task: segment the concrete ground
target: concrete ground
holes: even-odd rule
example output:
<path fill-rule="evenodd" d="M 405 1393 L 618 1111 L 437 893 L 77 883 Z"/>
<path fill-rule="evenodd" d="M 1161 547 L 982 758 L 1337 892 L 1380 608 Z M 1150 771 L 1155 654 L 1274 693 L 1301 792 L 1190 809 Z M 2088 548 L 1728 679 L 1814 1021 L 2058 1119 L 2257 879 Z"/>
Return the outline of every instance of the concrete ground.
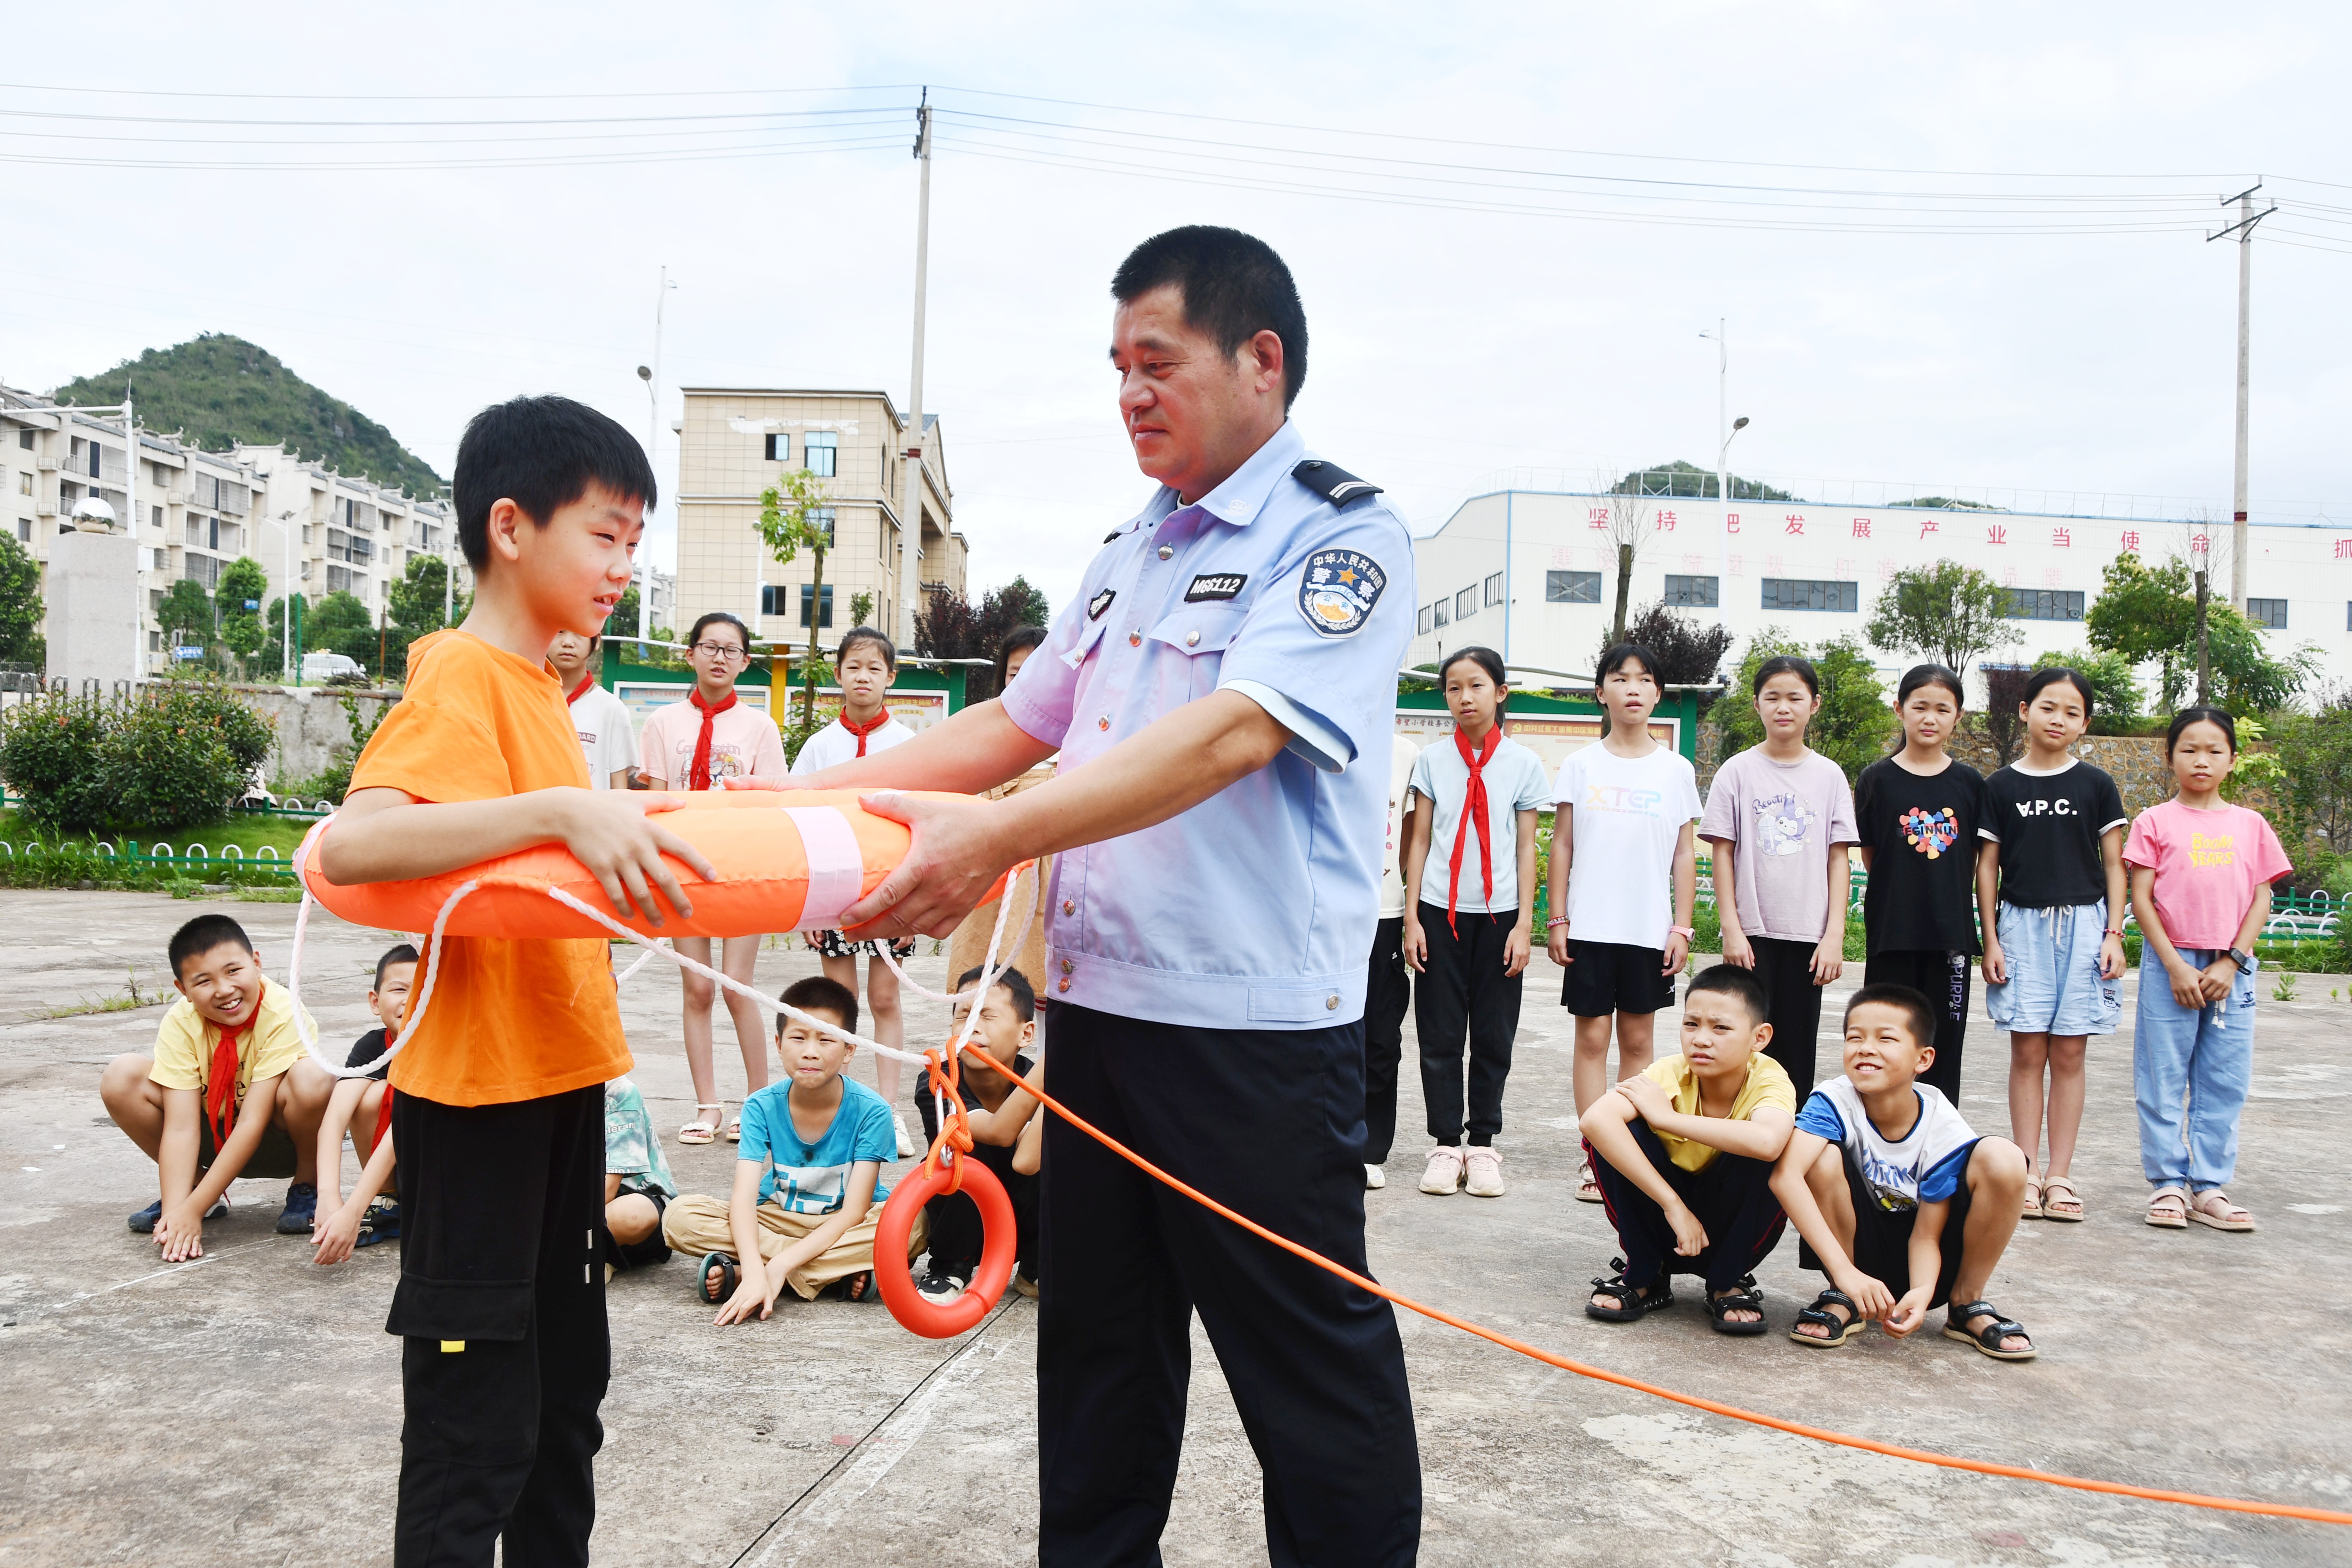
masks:
<path fill-rule="evenodd" d="M 1554 969 L 1538 959 L 1507 1105 L 1507 1197 L 1420 1195 L 1419 1094 L 1409 1075 L 1389 1188 L 1369 1195 L 1374 1268 L 1400 1289 L 1570 1356 L 1757 1410 L 1916 1447 L 2156 1486 L 2352 1509 L 2352 1045 L 2323 976 L 2285 1005 L 2265 998 L 2239 1195 L 2263 1222 L 2249 1237 L 2144 1226 L 2126 1035 L 2095 1042 L 2082 1157 L 2087 1224 L 2023 1226 L 1991 1294 L 2035 1332 L 2040 1361 L 2004 1366 L 1938 1336 L 1808 1352 L 1783 1336 L 1812 1287 L 1787 1240 L 1760 1273 L 1775 1332 L 1759 1341 L 1717 1338 L 1694 1303 L 1625 1327 L 1585 1319 L 1586 1279 L 1607 1270 L 1613 1243 L 1600 1208 L 1574 1203 L 1569 1037 Z M 382 1331 L 397 1248 L 317 1269 L 305 1242 L 271 1234 L 282 1184 L 240 1182 L 201 1262 L 167 1268 L 122 1219 L 153 1194 L 152 1167 L 107 1122 L 95 1090 L 103 1061 L 152 1042 L 155 1007 L 47 1019 L 43 1010 L 163 985 L 165 936 L 200 906 L 136 893 L 0 892 L 12 947 L 0 985 L 0 1367 L 5 1367 L 0 1564 L 387 1563 L 400 1415 L 397 1343 Z M 1575 1377 L 1410 1315 L 1402 1319 L 1425 1468 L 1425 1563 L 2019 1564 L 2352 1563 L 2352 1531 L 2099 1497 L 1951 1472 L 1822 1446 Z M 1014 1563 L 1034 1560 L 1034 1303 L 1015 1298 L 954 1343 L 917 1340 L 876 1307 L 786 1303 L 768 1324 L 717 1331 L 677 1262 L 612 1285 L 614 1370 L 599 1480 L 598 1561 L 661 1564 Z M 1206 1344 L 1196 1337 L 1195 1397 L 1165 1554 L 1176 1565 L 1265 1563 L 1255 1463 Z M 640 1081 L 665 1131 L 689 1113 L 673 971 L 645 971 L 623 994 Z M 331 1040 L 355 1037 L 379 934 L 320 919 L 306 958 L 306 998 Z M 2006 1131 L 2002 1043 L 1981 1019 L 1972 1030 L 1963 1110 L 1981 1129 Z M 216 901 L 252 930 L 274 974 L 283 974 L 295 908 Z M 729 1150 L 669 1148 L 687 1189 L 725 1191 Z M 773 989 L 814 967 L 804 952 L 763 952 L 758 978 Z M 740 1094 L 741 1072 L 721 1024 L 721 1084 Z M 942 1015 L 915 1007 L 916 1037 L 934 1037 Z M 945 961 L 925 958 L 916 973 L 938 986 Z"/>

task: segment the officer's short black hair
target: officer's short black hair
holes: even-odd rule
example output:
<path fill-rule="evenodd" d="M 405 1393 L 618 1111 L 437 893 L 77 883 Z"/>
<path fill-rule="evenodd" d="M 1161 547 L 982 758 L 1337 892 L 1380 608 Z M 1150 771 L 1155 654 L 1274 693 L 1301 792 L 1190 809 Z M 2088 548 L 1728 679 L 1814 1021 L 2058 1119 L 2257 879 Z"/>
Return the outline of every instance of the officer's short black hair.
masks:
<path fill-rule="evenodd" d="M 201 956 L 222 945 L 234 944 L 250 952 L 254 950 L 247 932 L 237 921 L 225 914 L 199 915 L 182 925 L 170 939 L 167 948 L 167 959 L 175 980 L 181 978 L 182 966 L 187 960 Z"/>
<path fill-rule="evenodd" d="M 1187 324 L 1213 336 L 1223 353 L 1232 355 L 1261 331 L 1272 331 L 1282 342 L 1285 358 L 1285 407 L 1294 403 L 1307 376 L 1308 339 L 1304 310 L 1291 271 L 1268 244 L 1233 228 L 1194 225 L 1165 231 L 1136 246 L 1116 271 L 1110 289 L 1119 303 L 1128 303 L 1163 285 L 1174 284 L 1181 290 Z"/>
<path fill-rule="evenodd" d="M 580 499 L 591 484 L 599 484 L 621 499 L 653 507 L 658 495 L 655 473 L 640 441 L 612 418 L 571 398 L 546 395 L 520 397 L 480 410 L 467 424 L 458 447 L 452 489 L 457 509 L 458 542 L 468 563 L 478 574 L 488 566 L 488 524 L 491 510 L 499 499 L 512 500 L 537 526 L 545 527 L 557 510 Z"/>
<path fill-rule="evenodd" d="M 998 973 L 992 988 L 1003 988 L 1011 998 L 1016 1016 L 1024 1024 L 1034 1016 L 1035 1002 L 1033 984 L 1018 968 L 1007 966 Z M 956 981 L 954 988 L 959 994 L 965 991 L 980 979 L 985 971 L 982 967 L 975 966 L 963 973 Z"/>

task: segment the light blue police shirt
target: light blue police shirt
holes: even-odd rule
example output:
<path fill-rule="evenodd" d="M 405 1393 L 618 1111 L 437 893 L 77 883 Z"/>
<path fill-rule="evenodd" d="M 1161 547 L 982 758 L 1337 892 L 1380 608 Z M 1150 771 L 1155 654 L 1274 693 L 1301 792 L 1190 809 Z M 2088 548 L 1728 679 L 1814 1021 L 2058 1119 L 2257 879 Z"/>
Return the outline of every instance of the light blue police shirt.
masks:
<path fill-rule="evenodd" d="M 1048 973 L 1037 981 L 1041 995 L 1126 1016 L 1207 1028 L 1306 1029 L 1360 1019 L 1379 902 L 1397 669 L 1411 637 L 1415 597 L 1410 538 L 1401 517 L 1376 493 L 1334 504 L 1293 473 L 1309 454 L 1288 422 L 1233 475 L 1190 507 L 1167 487 L 1105 542 L 1077 592 L 1002 700 L 1021 730 L 1060 751 L 1057 772 L 1069 773 L 1183 703 L 1228 688 L 1249 695 L 1295 735 L 1274 762 L 1164 824 L 1056 855 L 1047 917 Z"/>

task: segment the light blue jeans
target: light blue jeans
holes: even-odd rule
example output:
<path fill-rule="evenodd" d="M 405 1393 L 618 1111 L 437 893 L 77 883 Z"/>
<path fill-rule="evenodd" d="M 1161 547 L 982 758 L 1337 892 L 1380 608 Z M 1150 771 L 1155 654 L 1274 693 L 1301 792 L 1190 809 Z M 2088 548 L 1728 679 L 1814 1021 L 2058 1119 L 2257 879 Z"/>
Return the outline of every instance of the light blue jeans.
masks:
<path fill-rule="evenodd" d="M 2256 1007 L 2256 973 L 2239 973 L 2227 998 L 2200 1009 L 2183 1008 L 2174 998 L 2168 973 L 2148 950 L 2141 966 L 2134 1045 L 2135 1083 L 2144 1173 L 2152 1186 L 2186 1185 L 2195 1194 L 2224 1186 L 2233 1177 L 2241 1115 L 2249 1090 Z M 2219 950 L 2179 949 L 2180 958 L 2200 971 L 2225 955 Z"/>
<path fill-rule="evenodd" d="M 2122 1019 L 2117 983 L 2101 977 L 2100 961 L 2106 915 L 2105 901 L 2052 908 L 2023 908 L 2002 901 L 1997 909 L 1996 931 L 2004 954 L 2009 980 L 1986 986 L 1987 1013 L 1998 1028 L 2018 1033 L 2085 1037 L 2114 1033 Z"/>

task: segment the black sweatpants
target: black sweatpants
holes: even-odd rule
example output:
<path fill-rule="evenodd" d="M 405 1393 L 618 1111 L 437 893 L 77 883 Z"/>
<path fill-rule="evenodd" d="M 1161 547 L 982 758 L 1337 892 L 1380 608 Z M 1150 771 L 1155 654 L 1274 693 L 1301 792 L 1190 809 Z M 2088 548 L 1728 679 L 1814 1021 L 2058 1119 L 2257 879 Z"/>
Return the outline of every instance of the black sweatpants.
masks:
<path fill-rule="evenodd" d="M 1454 930 L 1448 927 L 1445 910 L 1423 901 L 1417 910 L 1427 945 L 1426 967 L 1414 988 L 1413 1003 L 1428 1132 L 1441 1146 L 1468 1143 L 1489 1146 L 1502 1127 L 1502 1100 L 1518 1022 L 1524 975 L 1506 975 L 1503 950 L 1518 916 L 1516 910 L 1480 914 L 1456 910 Z M 1464 1064 L 1465 1034 L 1468 1050 L 1466 1120 Z"/>
<path fill-rule="evenodd" d="M 1818 1038 L 1821 1022 L 1822 988 L 1812 982 L 1811 964 L 1818 943 L 1752 935 L 1748 938 L 1755 953 L 1754 973 L 1768 995 L 1767 1020 L 1774 1030 L 1765 1054 L 1780 1064 L 1791 1079 L 1800 1105 L 1814 1085 Z"/>
<path fill-rule="evenodd" d="M 1673 1164 L 1664 1142 L 1638 1118 L 1627 1126 L 1653 1166 L 1668 1182 L 1706 1230 L 1709 1244 L 1695 1258 L 1675 1253 L 1675 1237 L 1661 1205 L 1587 1142 L 1584 1148 L 1623 1252 L 1626 1280 L 1639 1288 L 1659 1283 L 1662 1274 L 1701 1274 L 1710 1293 L 1728 1289 L 1754 1269 L 1775 1247 L 1786 1226 L 1786 1215 L 1769 1185 L 1773 1164 L 1721 1152 L 1702 1170 L 1691 1173 Z"/>
<path fill-rule="evenodd" d="M 610 1350 L 600 1252 L 604 1153 L 603 1087 L 592 1086 L 543 1099 L 475 1107 L 450 1107 L 404 1092 L 394 1097 L 394 1123 L 403 1173 L 403 1262 L 386 1331 L 404 1337 L 403 1379 L 405 1406 L 394 1560 L 398 1568 L 488 1568 L 499 1543 L 505 1568 L 586 1564 L 594 1514 L 593 1463 L 604 1437 L 598 1411 L 610 1377 Z"/>
<path fill-rule="evenodd" d="M 1969 953 L 1954 951 L 1892 951 L 1876 953 L 1866 960 L 1865 984 L 1898 984 L 1922 992 L 1937 1013 L 1936 1059 L 1918 1078 L 1957 1105 L 1959 1101 L 1963 1044 L 1970 1001 L 1973 960 Z"/>
<path fill-rule="evenodd" d="M 1046 1122 L 1041 1208 L 1042 1281 L 1038 1361 L 1042 1568 L 1117 1568 L 1157 1564 L 1180 1457 L 1191 1360 L 1190 1321 L 1197 1309 L 1261 1467 L 1268 1554 L 1275 1568 L 1390 1568 L 1416 1561 L 1422 1481 L 1401 1341 L 1390 1304 L 1265 1242 L 1153 1179 L 1056 1115 Z M 1364 1274 L 1362 1024 L 1298 1030 L 1216 1029 L 1150 1022 L 1057 1004 L 1045 1088 L 1075 1112 L 1179 1178 L 1274 1231 Z"/>
<path fill-rule="evenodd" d="M 1365 1006 L 1365 1163 L 1384 1164 L 1394 1142 L 1398 1076 L 1402 1055 L 1402 1022 L 1412 998 L 1411 969 L 1402 953 L 1402 915 L 1379 920 L 1369 969 Z"/>

